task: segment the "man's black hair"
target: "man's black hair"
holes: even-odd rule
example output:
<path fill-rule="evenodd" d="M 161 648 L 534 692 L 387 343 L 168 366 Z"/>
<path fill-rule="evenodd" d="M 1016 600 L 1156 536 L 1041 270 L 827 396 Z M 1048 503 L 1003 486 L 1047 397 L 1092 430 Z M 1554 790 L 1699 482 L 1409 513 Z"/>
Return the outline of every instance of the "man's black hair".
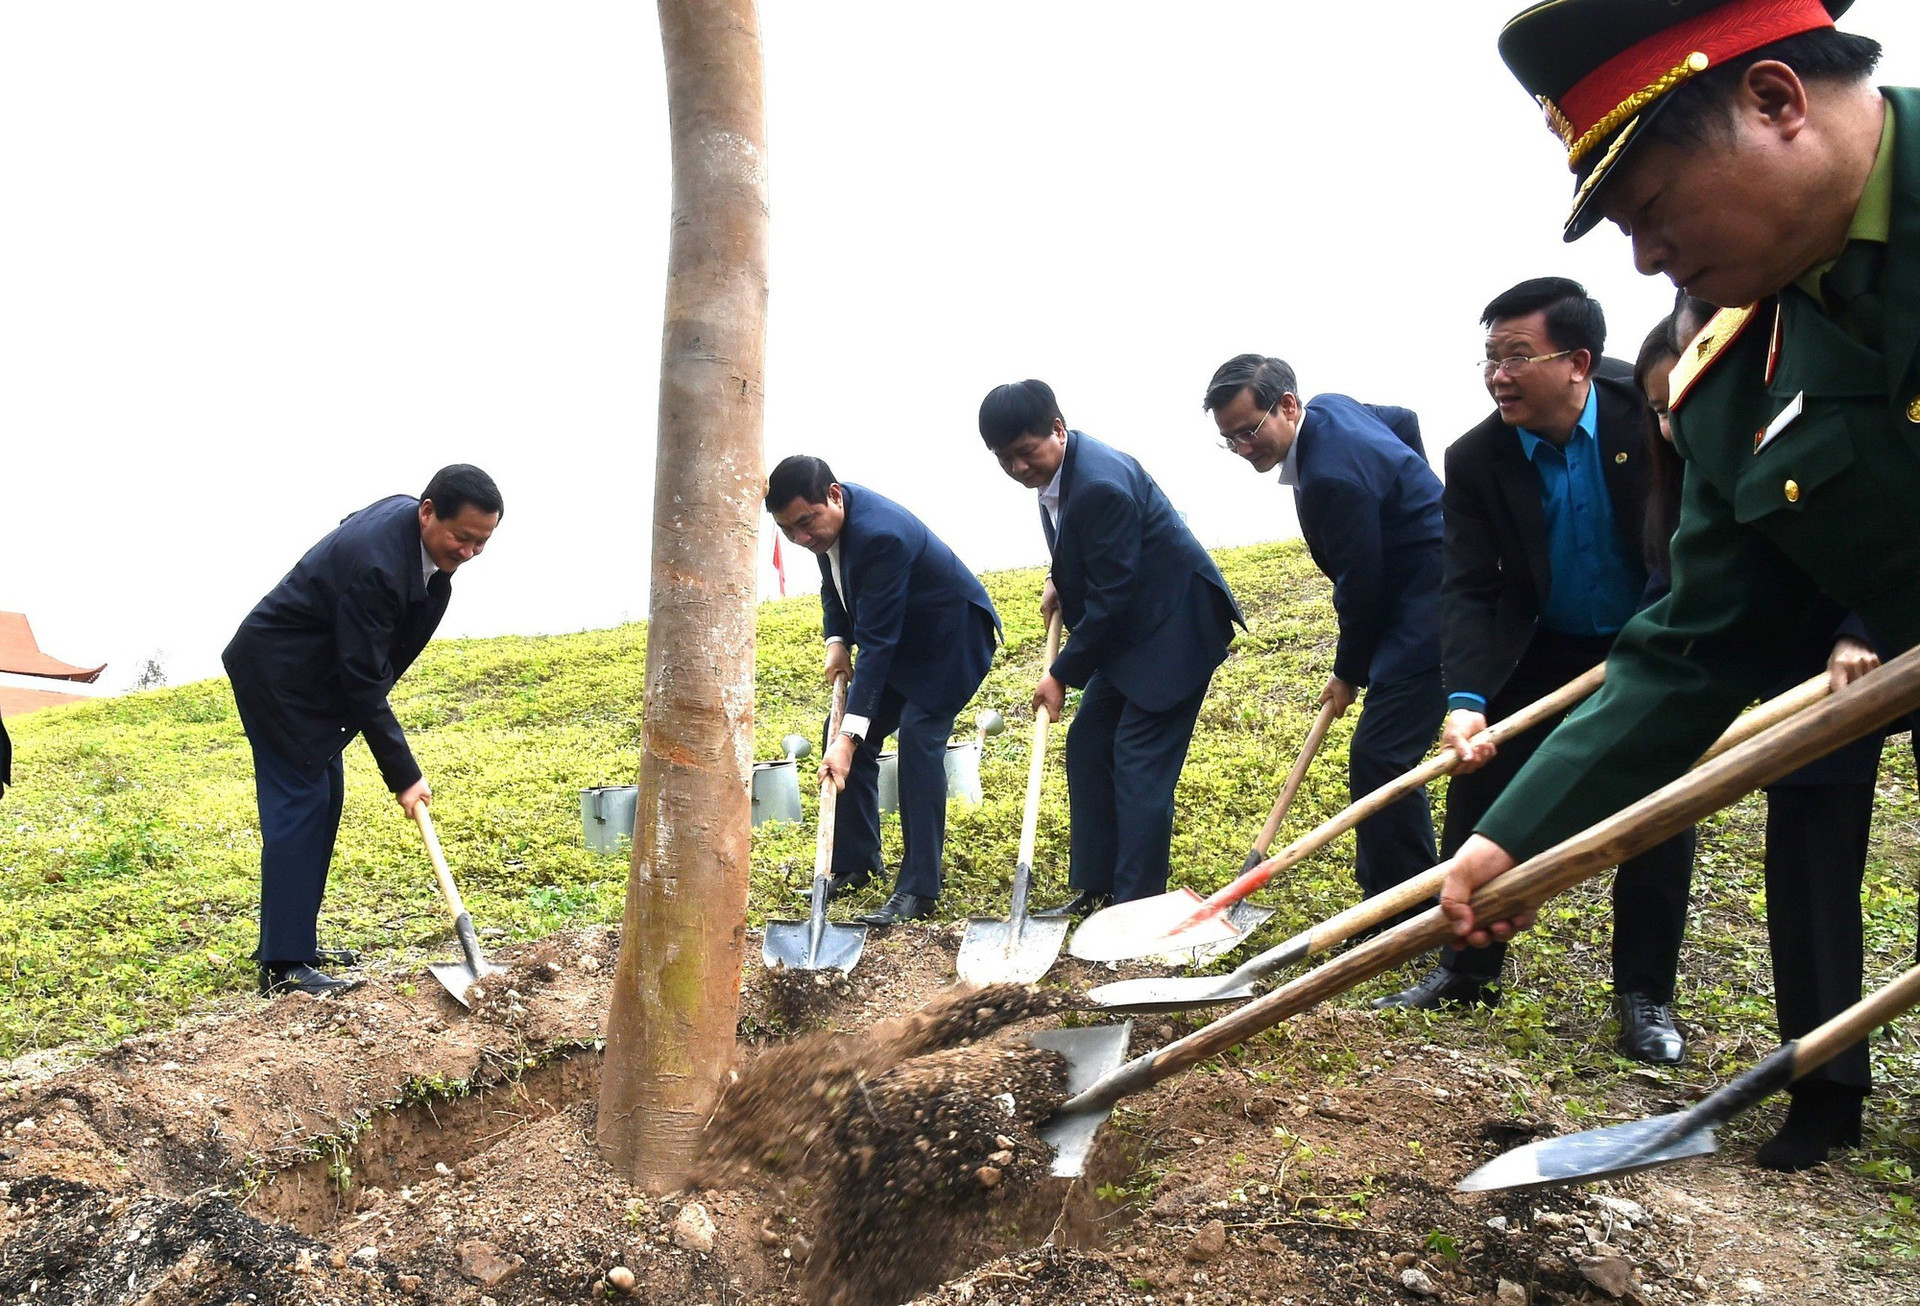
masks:
<path fill-rule="evenodd" d="M 431 502 L 434 516 L 443 521 L 457 517 L 470 504 L 484 514 L 504 517 L 504 507 L 501 493 L 492 478 L 479 467 L 467 464 L 453 464 L 442 468 L 434 474 L 421 496 L 422 500 Z"/>
<path fill-rule="evenodd" d="M 1481 317 L 1481 324 L 1489 328 L 1498 320 L 1522 317 L 1544 310 L 1548 336 L 1555 350 L 1586 349 L 1595 361 L 1600 358 L 1606 336 L 1605 318 L 1599 303 L 1590 297 L 1580 283 L 1567 278 L 1543 277 L 1521 282 L 1503 293 L 1487 305 Z"/>
<path fill-rule="evenodd" d="M 1041 380 L 1029 380 L 1001 385 L 989 392 L 979 410 L 979 431 L 988 448 L 998 452 L 1026 435 L 1047 435 L 1051 430 L 1055 421 L 1064 421 L 1053 390 Z"/>
<path fill-rule="evenodd" d="M 770 475 L 764 503 L 769 513 L 776 513 L 786 508 L 794 499 L 799 498 L 810 504 L 821 504 L 827 501 L 829 487 L 837 482 L 829 465 L 822 459 L 806 455 L 792 455 L 782 460 Z"/>
<path fill-rule="evenodd" d="M 1872 76 L 1883 50 L 1878 42 L 1870 38 L 1826 27 L 1789 37 L 1753 50 L 1686 82 L 1668 94 L 1664 109 L 1646 126 L 1648 139 L 1684 147 L 1699 145 L 1724 128 L 1729 119 L 1727 113 L 1748 70 L 1759 61 L 1778 61 L 1793 69 L 1803 83 L 1823 81 L 1846 83 L 1864 82 Z"/>
<path fill-rule="evenodd" d="M 1264 411 L 1274 409 L 1284 394 L 1299 394 L 1294 370 L 1282 359 L 1249 353 L 1236 356 L 1220 366 L 1210 381 L 1203 402 L 1203 411 L 1214 411 L 1232 403 L 1242 389 L 1251 389 L 1255 403 Z"/>

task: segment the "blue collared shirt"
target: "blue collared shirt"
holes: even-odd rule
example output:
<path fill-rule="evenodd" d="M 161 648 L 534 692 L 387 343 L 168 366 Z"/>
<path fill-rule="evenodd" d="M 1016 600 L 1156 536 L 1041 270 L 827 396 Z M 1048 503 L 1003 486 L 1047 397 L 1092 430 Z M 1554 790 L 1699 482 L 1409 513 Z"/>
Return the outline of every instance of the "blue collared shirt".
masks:
<path fill-rule="evenodd" d="M 1623 551 L 1616 526 L 1597 436 L 1598 390 L 1590 385 L 1586 407 L 1569 441 L 1561 447 L 1524 428 L 1515 428 L 1520 444 L 1539 475 L 1548 539 L 1552 581 L 1540 623 L 1548 629 L 1574 636 L 1608 636 L 1617 633 L 1634 613 L 1647 581 L 1644 566 Z"/>

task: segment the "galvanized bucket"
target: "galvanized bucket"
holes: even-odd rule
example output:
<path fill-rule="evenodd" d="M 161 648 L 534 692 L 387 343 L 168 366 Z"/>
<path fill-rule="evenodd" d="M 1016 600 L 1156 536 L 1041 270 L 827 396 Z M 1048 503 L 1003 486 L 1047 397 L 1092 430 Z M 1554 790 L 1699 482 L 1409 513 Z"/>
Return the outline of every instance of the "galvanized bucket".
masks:
<path fill-rule="evenodd" d="M 970 809 L 979 806 L 983 800 L 980 771 L 982 754 L 982 745 L 978 738 L 948 742 L 944 763 L 947 796 L 950 801 L 958 801 Z"/>
<path fill-rule="evenodd" d="M 882 814 L 897 814 L 899 808 L 898 759 L 897 750 L 879 753 L 878 762 L 878 799 L 879 809 Z"/>
<path fill-rule="evenodd" d="M 620 852 L 624 841 L 631 841 L 635 822 L 637 786 L 607 786 L 582 790 L 580 794 L 583 834 L 586 847 L 594 853 L 611 855 Z"/>
<path fill-rule="evenodd" d="M 751 782 L 751 820 L 754 827 L 773 821 L 799 823 L 802 819 L 801 795 L 796 759 L 788 758 L 753 763 Z"/>

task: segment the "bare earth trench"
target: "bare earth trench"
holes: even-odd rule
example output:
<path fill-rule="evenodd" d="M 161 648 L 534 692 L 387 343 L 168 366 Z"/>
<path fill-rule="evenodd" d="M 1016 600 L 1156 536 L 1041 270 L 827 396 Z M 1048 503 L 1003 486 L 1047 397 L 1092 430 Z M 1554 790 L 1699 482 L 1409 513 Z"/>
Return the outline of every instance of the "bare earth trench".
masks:
<path fill-rule="evenodd" d="M 1064 959 L 1039 999 L 947 994 L 960 925 L 908 926 L 874 935 L 856 972 L 829 985 L 774 983 L 754 965 L 746 978 L 737 1107 L 757 1089 L 783 1120 L 718 1156 L 692 1192 L 646 1199 L 599 1163 L 593 1141 L 600 1022 L 618 940 L 604 928 L 569 932 L 503 952 L 511 973 L 468 1015 L 419 971 L 379 974 L 343 999 L 232 1003 L 194 1026 L 133 1041 L 53 1076 L 22 1062 L 0 1068 L 0 1303 L 515 1303 L 613 1298 L 685 1306 L 801 1302 L 857 1306 L 906 1298 L 943 1303 L 1557 1303 L 1561 1302 L 1874 1303 L 1920 1300 L 1920 1271 L 1859 1268 L 1854 1234 L 1884 1200 L 1837 1166 L 1790 1178 L 1753 1169 L 1745 1150 L 1587 1189 L 1469 1197 L 1450 1190 L 1458 1176 L 1516 1141 L 1581 1127 L 1497 1051 L 1474 1056 L 1397 1036 L 1369 1012 L 1343 1008 L 1309 1014 L 1271 1038 L 1122 1105 L 1080 1181 L 1051 1180 L 1033 1125 L 1058 1096 L 1056 1071 L 1017 1035 L 1079 1017 L 1038 1013 L 1117 973 Z M 1675 1108 L 1682 1090 L 1652 1073 L 1630 1079 L 1611 1106 L 1619 1119 Z M 1173 1039 L 1195 1022 L 1151 1016 L 1135 1023 L 1135 1053 Z M 793 1032 L 823 1025 L 836 1036 L 792 1051 Z M 933 1001 L 945 1015 L 885 1024 Z"/>

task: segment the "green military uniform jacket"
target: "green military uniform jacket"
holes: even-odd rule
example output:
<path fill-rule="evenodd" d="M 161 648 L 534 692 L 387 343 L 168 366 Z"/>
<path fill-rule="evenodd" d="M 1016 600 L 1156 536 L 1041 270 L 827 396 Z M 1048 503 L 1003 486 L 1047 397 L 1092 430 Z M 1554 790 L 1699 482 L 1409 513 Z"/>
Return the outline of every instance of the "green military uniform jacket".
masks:
<path fill-rule="evenodd" d="M 1853 340 L 1799 285 L 1740 314 L 1721 314 L 1703 337 L 1712 356 L 1683 360 L 1674 377 L 1698 368 L 1673 412 L 1675 445 L 1688 460 L 1670 595 L 1629 622 L 1609 655 L 1607 684 L 1546 741 L 1477 827 L 1514 857 L 1527 858 L 1625 807 L 1687 770 L 1737 714 L 1781 679 L 1821 591 L 1862 617 L 1878 638 L 1902 651 L 1920 642 L 1920 89 L 1883 90 L 1894 120 L 1892 208 L 1884 272 L 1884 353 Z"/>

